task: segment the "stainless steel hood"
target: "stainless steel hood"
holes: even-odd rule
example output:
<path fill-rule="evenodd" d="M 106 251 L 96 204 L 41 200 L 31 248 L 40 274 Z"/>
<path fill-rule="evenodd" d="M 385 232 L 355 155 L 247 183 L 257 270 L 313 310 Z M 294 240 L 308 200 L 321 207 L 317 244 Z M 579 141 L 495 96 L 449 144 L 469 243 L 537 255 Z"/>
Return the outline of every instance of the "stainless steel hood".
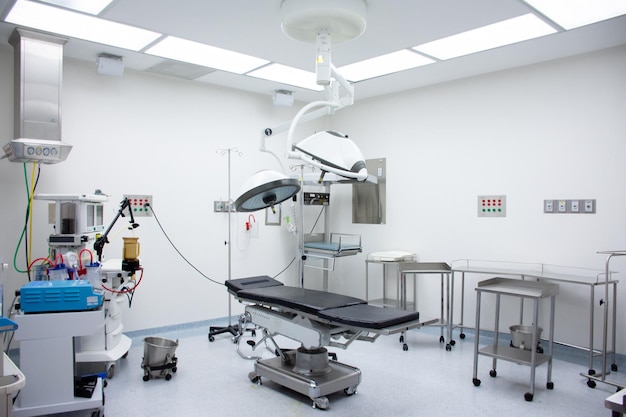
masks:
<path fill-rule="evenodd" d="M 51 164 L 64 161 L 68 156 L 72 146 L 61 142 L 61 96 L 63 49 L 66 39 L 17 28 L 8 40 L 14 49 L 14 132 L 14 139 L 3 147 L 5 157 L 14 162 L 31 162 Z"/>

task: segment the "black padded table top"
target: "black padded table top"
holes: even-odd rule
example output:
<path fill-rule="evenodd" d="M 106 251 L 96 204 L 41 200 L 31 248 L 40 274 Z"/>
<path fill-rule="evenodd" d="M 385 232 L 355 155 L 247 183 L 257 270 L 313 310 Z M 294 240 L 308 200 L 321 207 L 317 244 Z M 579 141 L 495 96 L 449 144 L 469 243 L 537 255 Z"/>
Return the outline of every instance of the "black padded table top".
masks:
<path fill-rule="evenodd" d="M 253 301 L 263 302 L 296 310 L 311 314 L 318 315 L 320 311 L 361 304 L 366 304 L 366 301 L 357 298 L 338 294 L 315 290 L 286 286 L 274 286 L 270 287 L 242 290 L 236 293 L 238 297 Z"/>
<path fill-rule="evenodd" d="M 282 286 L 282 283 L 268 276 L 255 276 L 251 277 L 243 278 L 227 280 L 225 284 L 229 291 L 235 294 L 242 290 L 253 288 L 260 288 L 278 286 Z"/>
<path fill-rule="evenodd" d="M 332 309 L 327 309 L 319 312 L 318 317 L 337 323 L 354 326 L 367 329 L 380 329 L 420 319 L 419 318 L 419 312 L 408 311 L 391 308 L 386 308 L 378 307 L 366 304 L 361 304 Z"/>
<path fill-rule="evenodd" d="M 239 298 L 283 307 L 313 315 L 337 323 L 368 329 L 380 329 L 417 320 L 419 319 L 419 313 L 391 308 L 385 308 L 368 305 L 366 301 L 358 298 L 322 291 L 285 286 L 281 282 L 267 276 L 258 276 L 225 281 L 227 288 Z"/>

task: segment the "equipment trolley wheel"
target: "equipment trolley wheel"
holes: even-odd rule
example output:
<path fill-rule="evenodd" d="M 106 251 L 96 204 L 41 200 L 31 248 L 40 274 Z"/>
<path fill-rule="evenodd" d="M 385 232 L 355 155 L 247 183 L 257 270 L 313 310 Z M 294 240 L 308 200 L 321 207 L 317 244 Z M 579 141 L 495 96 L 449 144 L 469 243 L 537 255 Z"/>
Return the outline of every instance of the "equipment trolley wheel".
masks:
<path fill-rule="evenodd" d="M 249 380 L 253 383 L 255 384 L 262 385 L 262 381 L 261 377 L 254 372 L 250 372 L 248 375 Z"/>
<path fill-rule="evenodd" d="M 532 401 L 534 396 L 533 395 L 532 393 L 528 393 L 528 392 L 524 394 L 524 399 L 529 402 L 531 402 Z"/>
<path fill-rule="evenodd" d="M 617 364 L 613 363 L 611 366 L 611 371 L 616 372 L 618 371 L 618 367 Z"/>
<path fill-rule="evenodd" d="M 214 342 L 215 339 L 214 336 L 210 335 L 208 337 L 209 342 Z"/>
<path fill-rule="evenodd" d="M 494 378 L 497 376 L 497 371 L 495 369 L 491 369 L 493 370 L 490 370 L 489 375 Z"/>
<path fill-rule="evenodd" d="M 446 344 L 445 349 L 447 351 L 451 351 L 452 349 L 452 345 L 449 343 L 450 344 Z"/>
<path fill-rule="evenodd" d="M 554 389 L 554 383 L 552 382 L 547 382 L 546 387 L 546 388 L 550 390 Z"/>
<path fill-rule="evenodd" d="M 439 343 L 444 343 L 445 341 L 445 340 L 444 336 L 440 336 L 439 341 Z"/>
<path fill-rule="evenodd" d="M 316 397 L 318 398 L 313 398 L 313 408 L 318 408 L 324 410 L 328 408 L 329 406 L 329 401 L 327 397 Z"/>
<path fill-rule="evenodd" d="M 403 345 L 403 351 L 408 351 L 408 346 L 405 342 Z"/>
<path fill-rule="evenodd" d="M 473 378 L 472 383 L 473 381 L 474 386 L 478 387 L 479 386 L 481 385 L 481 380 L 476 378 Z"/>
<path fill-rule="evenodd" d="M 595 388 L 596 386 L 596 382 L 590 379 L 588 379 L 587 384 L 588 387 L 591 388 Z"/>
<path fill-rule="evenodd" d="M 460 333 L 460 337 L 461 339 L 465 339 L 466 336 L 465 333 Z"/>

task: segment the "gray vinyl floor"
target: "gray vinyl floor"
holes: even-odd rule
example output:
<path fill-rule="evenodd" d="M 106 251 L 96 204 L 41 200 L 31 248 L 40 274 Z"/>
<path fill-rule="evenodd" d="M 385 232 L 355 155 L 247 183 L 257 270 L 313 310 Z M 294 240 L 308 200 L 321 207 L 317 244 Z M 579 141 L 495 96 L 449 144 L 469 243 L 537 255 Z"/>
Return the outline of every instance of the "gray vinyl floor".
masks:
<path fill-rule="evenodd" d="M 595 389 L 589 388 L 581 372 L 587 372 L 588 366 L 586 352 L 572 353 L 570 348 L 556 348 L 552 368 L 553 390 L 546 389 L 548 364 L 536 367 L 535 395 L 532 401 L 525 401 L 524 394 L 530 389 L 530 367 L 502 360 L 497 362 L 497 377 L 490 377 L 492 359 L 479 355 L 478 368 L 479 388 L 473 385 L 474 338 L 471 330 L 462 341 L 456 329 L 454 335 L 456 343 L 450 352 L 439 341 L 440 328 L 425 328 L 408 332 L 406 339 L 409 349 L 404 351 L 397 335 L 380 337 L 375 343 L 355 342 L 346 350 L 329 349 L 337 354 L 339 361 L 359 368 L 363 376 L 356 395 L 346 396 L 343 391 L 328 396 L 329 406 L 326 410 L 314 409 L 309 398 L 266 380 L 260 385 L 251 382 L 247 376 L 254 369 L 254 361 L 244 359 L 238 355 L 229 334 L 219 335 L 213 343 L 208 341 L 208 323 L 130 334 L 133 344 L 127 356 L 116 364 L 113 377 L 106 381 L 104 413 L 106 417 L 213 416 L 296 416 L 300 417 L 329 415 L 344 416 L 477 416 L 486 417 L 493 416 L 526 417 L 535 415 L 579 417 L 610 416 L 610 411 L 604 407 L 604 399 L 617 391 L 614 386 L 600 382 Z M 177 369 L 170 380 L 156 377 L 144 382 L 144 371 L 141 367 L 145 336 L 155 336 L 179 341 L 176 349 Z M 607 380 L 620 378 L 626 382 L 626 363 L 618 363 L 618 371 L 611 374 Z M 295 343 L 286 339 L 278 339 L 282 348 L 298 347 Z M 75 412 L 64 415 L 80 416 L 89 414 Z M 491 339 L 481 336 L 480 342 L 490 343 Z M 259 348 L 268 357 L 272 357 L 272 352 Z"/>

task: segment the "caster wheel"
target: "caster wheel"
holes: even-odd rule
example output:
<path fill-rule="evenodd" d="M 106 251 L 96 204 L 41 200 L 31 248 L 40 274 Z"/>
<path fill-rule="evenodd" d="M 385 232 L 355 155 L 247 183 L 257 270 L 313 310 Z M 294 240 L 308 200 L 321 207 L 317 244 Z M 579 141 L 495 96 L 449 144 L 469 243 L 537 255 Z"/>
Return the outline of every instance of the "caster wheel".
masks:
<path fill-rule="evenodd" d="M 446 344 L 446 348 L 445 346 L 446 351 L 451 351 L 452 349 L 451 344 Z"/>
<path fill-rule="evenodd" d="M 509 345 L 509 347 L 514 347 L 512 340 Z"/>
<path fill-rule="evenodd" d="M 616 372 L 618 371 L 618 366 L 616 364 L 612 364 L 611 367 L 611 371 Z"/>
<path fill-rule="evenodd" d="M 490 370 L 489 375 L 494 378 L 497 376 L 497 371 L 495 369 L 491 369 L 493 370 Z"/>
<path fill-rule="evenodd" d="M 595 388 L 596 386 L 596 382 L 592 380 L 588 380 L 587 382 L 587 386 L 590 388 Z"/>
<path fill-rule="evenodd" d="M 554 384 L 553 382 L 549 382 L 546 384 L 546 388 L 550 390 L 554 389 Z"/>
<path fill-rule="evenodd" d="M 209 342 L 214 342 L 215 339 L 214 336 L 210 335 L 208 337 Z"/>
<path fill-rule="evenodd" d="M 171 380 L 172 376 L 172 375 L 168 373 L 168 375 L 167 373 L 165 377 L 166 381 L 167 381 Z"/>
<path fill-rule="evenodd" d="M 357 388 L 356 386 L 352 386 L 345 389 L 344 388 L 344 392 L 346 396 L 350 396 L 356 394 L 357 392 Z"/>
<path fill-rule="evenodd" d="M 177 367 L 174 367 L 170 370 L 174 373 L 178 372 L 177 371 Z"/>
<path fill-rule="evenodd" d="M 108 386 L 108 382 L 105 378 L 105 380 L 103 380 L 103 388 L 106 388 Z"/>
<path fill-rule="evenodd" d="M 537 353 L 543 354 L 544 352 L 543 348 L 541 346 L 537 346 L 537 350 L 536 348 Z"/>
<path fill-rule="evenodd" d="M 122 358 L 124 359 L 127 358 L 127 357 L 129 353 L 128 350 L 127 352 L 123 354 Z"/>
<path fill-rule="evenodd" d="M 404 346 L 402 347 L 403 351 L 408 351 L 408 346 L 406 343 L 402 345 Z"/>
<path fill-rule="evenodd" d="M 249 380 L 253 383 L 260 385 L 261 385 L 262 381 L 261 382 L 261 377 L 256 374 L 257 373 L 251 372 L 248 375 Z"/>
<path fill-rule="evenodd" d="M 595 375 L 595 370 L 593 369 L 591 369 L 588 371 L 588 375 Z"/>
<path fill-rule="evenodd" d="M 461 339 L 465 339 L 466 335 L 464 333 L 460 333 L 460 337 Z"/>
<path fill-rule="evenodd" d="M 445 342 L 445 338 L 442 336 L 440 336 L 439 341 L 440 343 L 444 343 Z"/>
<path fill-rule="evenodd" d="M 451 340 L 450 343 L 451 346 L 453 346 L 457 343 L 456 342 L 455 340 Z"/>
<path fill-rule="evenodd" d="M 524 396 L 525 400 L 529 402 L 533 400 L 533 394 L 529 393 L 525 393 Z"/>
<path fill-rule="evenodd" d="M 108 369 L 107 370 L 106 376 L 108 379 L 112 379 L 115 373 L 115 365 L 110 365 Z"/>
<path fill-rule="evenodd" d="M 143 377 L 143 381 L 149 381 L 150 377 L 149 375 L 144 375 Z"/>
<path fill-rule="evenodd" d="M 256 332 L 257 331 L 253 330 L 251 332 L 252 337 L 256 337 Z"/>
<path fill-rule="evenodd" d="M 399 342 L 402 343 L 404 342 L 404 337 L 402 334 L 399 338 Z"/>
<path fill-rule="evenodd" d="M 481 381 L 482 380 L 475 378 L 473 378 L 472 383 L 473 381 L 474 386 L 478 387 L 479 385 L 480 387 Z"/>
<path fill-rule="evenodd" d="M 314 399 L 313 400 L 313 408 L 318 408 L 324 410 L 328 408 L 329 406 L 329 401 L 327 397 L 319 397 Z"/>

